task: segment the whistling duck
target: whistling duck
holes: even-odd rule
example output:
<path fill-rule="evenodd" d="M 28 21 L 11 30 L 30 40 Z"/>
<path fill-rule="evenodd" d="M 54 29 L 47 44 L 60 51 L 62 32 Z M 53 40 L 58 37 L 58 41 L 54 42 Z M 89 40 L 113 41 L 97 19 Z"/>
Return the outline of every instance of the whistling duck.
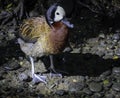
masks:
<path fill-rule="evenodd" d="M 42 82 L 46 83 L 46 76 L 41 75 L 37 75 L 35 72 L 34 67 L 34 62 L 33 57 L 39 57 L 45 55 L 49 55 L 50 59 L 50 67 L 53 72 L 56 72 L 54 68 L 53 61 L 53 59 L 52 54 L 56 54 L 62 52 L 62 51 L 65 47 L 68 37 L 68 28 L 73 28 L 73 24 L 69 24 L 71 23 L 65 18 L 65 12 L 63 8 L 59 6 L 51 6 L 47 11 L 46 15 L 46 19 L 44 16 L 30 18 L 25 20 L 21 26 L 20 25 L 20 30 L 19 35 L 18 42 L 20 45 L 21 50 L 27 55 L 29 56 L 32 67 L 32 77 L 35 82 Z"/>

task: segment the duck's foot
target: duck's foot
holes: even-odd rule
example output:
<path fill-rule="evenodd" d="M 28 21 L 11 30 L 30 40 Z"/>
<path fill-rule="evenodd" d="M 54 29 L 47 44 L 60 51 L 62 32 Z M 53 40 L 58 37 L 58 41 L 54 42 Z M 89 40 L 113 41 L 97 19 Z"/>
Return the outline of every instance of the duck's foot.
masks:
<path fill-rule="evenodd" d="M 46 80 L 46 76 L 45 76 L 34 74 L 33 76 L 33 80 L 32 80 L 34 84 L 41 82 L 45 83 L 46 84 L 47 84 Z"/>
<path fill-rule="evenodd" d="M 52 78 L 53 77 L 58 77 L 62 78 L 63 77 L 62 72 L 63 74 L 67 74 L 69 73 L 62 71 L 58 70 L 54 70 L 56 69 L 50 67 L 49 69 L 50 73 L 50 77 Z"/>

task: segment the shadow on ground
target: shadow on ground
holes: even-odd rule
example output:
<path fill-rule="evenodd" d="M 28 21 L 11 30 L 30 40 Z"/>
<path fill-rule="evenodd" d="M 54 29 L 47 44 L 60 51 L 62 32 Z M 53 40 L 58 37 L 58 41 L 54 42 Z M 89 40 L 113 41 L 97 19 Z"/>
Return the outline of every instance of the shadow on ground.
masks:
<path fill-rule="evenodd" d="M 120 59 L 116 60 L 110 59 L 102 59 L 104 58 L 97 56 L 99 55 L 94 55 L 89 53 L 85 54 L 81 54 L 77 53 L 79 54 L 75 53 L 77 54 L 69 53 L 64 53 L 66 54 L 58 55 L 54 56 L 54 62 L 55 62 L 54 64 L 56 69 L 64 72 L 66 72 L 69 74 L 65 74 L 63 75 L 74 76 L 82 75 L 85 76 L 98 76 L 104 72 L 108 70 L 110 70 L 114 67 L 112 66 L 119 66 L 120 62 Z M 48 68 L 47 64 L 48 66 L 49 64 L 49 62 L 46 62 L 46 59 L 42 59 L 42 60 Z"/>

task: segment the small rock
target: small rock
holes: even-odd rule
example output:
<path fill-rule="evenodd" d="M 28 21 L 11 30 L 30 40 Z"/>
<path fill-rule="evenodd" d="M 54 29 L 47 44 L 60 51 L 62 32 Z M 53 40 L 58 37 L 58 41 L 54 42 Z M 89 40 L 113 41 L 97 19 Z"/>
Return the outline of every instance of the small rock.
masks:
<path fill-rule="evenodd" d="M 62 51 L 65 52 L 71 52 L 72 50 L 72 48 L 71 47 L 67 47 Z"/>
<path fill-rule="evenodd" d="M 104 80 L 106 77 L 107 75 L 108 77 L 111 73 L 111 71 L 109 70 L 104 72 L 100 75 L 100 79 Z"/>
<path fill-rule="evenodd" d="M 22 88 L 18 88 L 16 92 L 19 93 L 25 92 L 24 91 L 24 89 Z"/>
<path fill-rule="evenodd" d="M 111 81 L 110 83 L 110 81 L 106 79 L 106 80 L 103 81 L 104 87 L 111 87 L 112 83 Z"/>
<path fill-rule="evenodd" d="M 71 50 L 71 53 L 79 53 L 80 51 L 80 49 L 79 48 L 75 48 L 72 52 Z"/>
<path fill-rule="evenodd" d="M 21 73 L 25 71 L 27 69 L 25 67 L 21 67 L 21 68 L 17 70 Z"/>
<path fill-rule="evenodd" d="M 64 90 L 58 90 L 54 93 L 57 95 L 61 96 L 65 95 L 66 91 Z"/>
<path fill-rule="evenodd" d="M 10 29 L 9 28 L 8 33 L 9 40 L 11 40 L 15 38 L 14 31 L 15 33 L 14 29 Z"/>
<path fill-rule="evenodd" d="M 103 50 L 101 51 L 96 51 L 96 54 L 100 56 L 101 57 L 103 57 L 105 54 Z"/>
<path fill-rule="evenodd" d="M 100 92 L 102 89 L 102 85 L 99 83 L 95 82 L 91 82 L 89 85 L 90 90 L 94 92 Z"/>
<path fill-rule="evenodd" d="M 112 71 L 112 73 L 116 75 L 120 75 L 120 67 L 114 67 Z"/>
<path fill-rule="evenodd" d="M 43 94 L 39 94 L 38 93 L 37 98 L 45 98 Z"/>
<path fill-rule="evenodd" d="M 91 92 L 88 88 L 84 88 L 83 91 L 84 93 L 88 95 L 92 95 L 92 90 Z"/>
<path fill-rule="evenodd" d="M 75 83 L 71 83 L 69 87 L 69 90 L 72 92 L 78 92 L 84 88 L 85 84 L 84 82 L 73 82 Z"/>
<path fill-rule="evenodd" d="M 120 29 L 118 29 L 114 32 L 119 33 L 120 33 Z"/>
<path fill-rule="evenodd" d="M 21 67 L 18 63 L 17 61 L 12 61 L 8 62 L 8 63 L 3 66 L 5 66 L 4 69 L 8 71 L 11 71 L 19 69 Z"/>
<path fill-rule="evenodd" d="M 22 81 L 28 81 L 26 82 L 30 81 L 30 77 L 24 73 L 22 73 L 19 75 L 19 79 Z"/>
<path fill-rule="evenodd" d="M 24 88 L 28 88 L 29 86 L 30 85 L 26 82 L 23 82 L 23 86 Z"/>
<path fill-rule="evenodd" d="M 120 94 L 118 94 L 114 97 L 116 98 L 120 98 Z"/>
<path fill-rule="evenodd" d="M 118 77 L 116 77 L 117 83 L 120 83 L 120 76 Z"/>
<path fill-rule="evenodd" d="M 105 35 L 106 34 L 103 33 L 99 34 L 99 38 L 102 39 L 106 38 L 105 37 Z"/>
<path fill-rule="evenodd" d="M 106 42 L 104 40 L 100 40 L 102 41 L 99 41 L 99 45 L 102 47 L 106 47 Z"/>
<path fill-rule="evenodd" d="M 83 76 L 79 76 L 78 79 L 79 77 L 79 81 L 84 82 L 85 81 L 85 77 Z"/>
<path fill-rule="evenodd" d="M 103 98 L 103 95 L 99 93 L 96 93 L 89 98 Z"/>
<path fill-rule="evenodd" d="M 115 60 L 119 59 L 119 56 L 118 55 L 114 55 L 112 59 Z"/>
<path fill-rule="evenodd" d="M 120 83 L 114 83 L 112 87 L 112 89 L 116 91 L 120 91 Z"/>
<path fill-rule="evenodd" d="M 115 53 L 119 58 L 120 56 L 120 49 L 118 48 L 115 52 Z"/>
<path fill-rule="evenodd" d="M 112 38 L 114 41 L 118 41 L 120 38 L 120 34 L 119 33 L 115 33 L 117 34 L 114 34 Z"/>
<path fill-rule="evenodd" d="M 105 98 L 114 98 L 114 95 L 112 94 L 107 94 L 106 93 Z"/>

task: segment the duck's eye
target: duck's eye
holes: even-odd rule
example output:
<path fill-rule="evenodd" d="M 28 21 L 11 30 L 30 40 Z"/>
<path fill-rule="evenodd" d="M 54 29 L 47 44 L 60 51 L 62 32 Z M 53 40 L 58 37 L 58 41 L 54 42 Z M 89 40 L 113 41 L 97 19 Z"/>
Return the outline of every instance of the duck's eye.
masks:
<path fill-rule="evenodd" d="M 57 11 L 56 15 L 60 15 L 59 11 L 58 13 Z"/>

